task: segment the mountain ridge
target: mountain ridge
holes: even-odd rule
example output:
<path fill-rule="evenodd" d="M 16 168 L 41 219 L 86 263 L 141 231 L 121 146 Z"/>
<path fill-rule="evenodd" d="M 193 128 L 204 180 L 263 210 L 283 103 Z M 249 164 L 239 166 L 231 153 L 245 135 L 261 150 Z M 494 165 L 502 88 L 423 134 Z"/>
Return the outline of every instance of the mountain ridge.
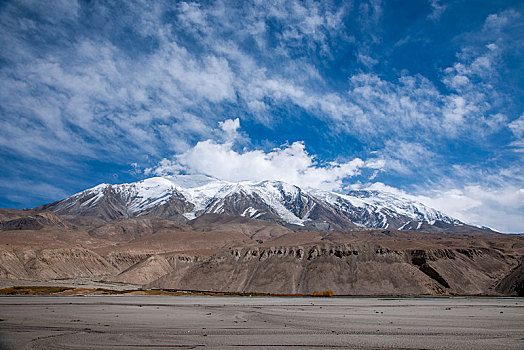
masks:
<path fill-rule="evenodd" d="M 489 231 L 462 222 L 439 211 L 412 200 L 385 191 L 367 190 L 350 191 L 346 194 L 310 188 L 303 188 L 280 181 L 271 180 L 230 182 L 201 175 L 173 175 L 161 177 L 154 177 L 135 182 L 115 185 L 109 184 L 101 184 L 55 202 L 36 207 L 36 211 L 49 210 L 59 214 L 89 216 L 94 216 L 107 221 L 112 221 L 126 218 L 150 215 L 181 222 L 192 220 L 204 214 L 223 214 L 247 217 L 274 222 L 293 229 L 336 230 L 351 230 L 369 227 L 376 228 L 435 232 L 452 231 Z"/>

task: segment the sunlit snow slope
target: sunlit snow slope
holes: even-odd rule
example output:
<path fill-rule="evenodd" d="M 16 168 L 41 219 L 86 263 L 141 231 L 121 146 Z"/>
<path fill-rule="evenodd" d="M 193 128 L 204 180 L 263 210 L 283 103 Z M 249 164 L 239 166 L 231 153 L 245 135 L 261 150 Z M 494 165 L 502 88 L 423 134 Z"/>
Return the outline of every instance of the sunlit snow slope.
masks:
<path fill-rule="evenodd" d="M 387 229 L 436 231 L 455 229 L 466 226 L 459 221 L 425 205 L 390 193 L 377 191 L 351 191 L 346 194 L 311 189 L 305 190 L 293 185 L 278 181 L 246 182 L 233 183 L 199 175 L 177 175 L 151 178 L 137 182 L 117 185 L 103 184 L 76 194 L 63 200 L 42 206 L 36 209 L 51 210 L 60 214 L 95 216 L 109 221 L 129 217 L 153 215 L 180 221 L 190 220 L 207 213 L 212 213 L 242 216 L 277 222 L 283 225 L 315 229 L 353 229 L 368 227 Z"/>

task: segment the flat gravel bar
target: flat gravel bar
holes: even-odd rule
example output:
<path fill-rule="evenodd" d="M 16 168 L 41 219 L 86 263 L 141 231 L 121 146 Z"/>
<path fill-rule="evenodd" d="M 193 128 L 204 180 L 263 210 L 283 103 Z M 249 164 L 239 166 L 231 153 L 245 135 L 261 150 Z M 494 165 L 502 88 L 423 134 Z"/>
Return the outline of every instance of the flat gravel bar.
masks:
<path fill-rule="evenodd" d="M 137 296 L 116 295 L 109 296 L 0 296 L 0 349 L 7 349 L 228 349 L 505 349 L 524 349 L 524 298 L 363 298 L 343 297 L 321 298 L 273 297 Z"/>

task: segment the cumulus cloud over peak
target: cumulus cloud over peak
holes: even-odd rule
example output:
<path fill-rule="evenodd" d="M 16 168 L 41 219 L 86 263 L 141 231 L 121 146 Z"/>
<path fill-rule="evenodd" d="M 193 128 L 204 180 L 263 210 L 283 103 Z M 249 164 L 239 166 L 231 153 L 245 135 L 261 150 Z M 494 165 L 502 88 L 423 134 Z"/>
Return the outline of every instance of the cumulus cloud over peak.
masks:
<path fill-rule="evenodd" d="M 210 139 L 198 142 L 195 146 L 183 153 L 175 155 L 172 159 L 163 159 L 153 168 L 149 168 L 145 170 L 146 175 L 162 175 L 184 173 L 193 173 L 202 174 L 229 181 L 245 181 L 279 180 L 307 188 L 309 187 L 330 190 L 341 190 L 343 180 L 359 174 L 362 168 L 367 168 L 379 170 L 384 166 L 384 161 L 377 159 L 373 159 L 366 162 L 358 157 L 346 162 L 330 162 L 322 165 L 315 157 L 307 152 L 304 142 L 298 141 L 275 148 L 267 152 L 260 150 L 235 150 L 231 135 L 239 126 L 239 119 L 219 122 L 220 128 L 229 135 L 226 142 L 220 143 Z"/>

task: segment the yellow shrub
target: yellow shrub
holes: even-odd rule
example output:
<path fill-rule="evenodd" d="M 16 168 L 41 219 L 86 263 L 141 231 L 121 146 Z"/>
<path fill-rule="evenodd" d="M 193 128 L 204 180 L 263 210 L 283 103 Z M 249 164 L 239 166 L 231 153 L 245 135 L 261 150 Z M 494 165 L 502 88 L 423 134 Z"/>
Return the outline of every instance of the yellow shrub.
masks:
<path fill-rule="evenodd" d="M 313 295 L 314 296 L 330 297 L 334 295 L 334 292 L 331 290 L 326 290 L 328 291 L 320 292 L 314 292 Z"/>

